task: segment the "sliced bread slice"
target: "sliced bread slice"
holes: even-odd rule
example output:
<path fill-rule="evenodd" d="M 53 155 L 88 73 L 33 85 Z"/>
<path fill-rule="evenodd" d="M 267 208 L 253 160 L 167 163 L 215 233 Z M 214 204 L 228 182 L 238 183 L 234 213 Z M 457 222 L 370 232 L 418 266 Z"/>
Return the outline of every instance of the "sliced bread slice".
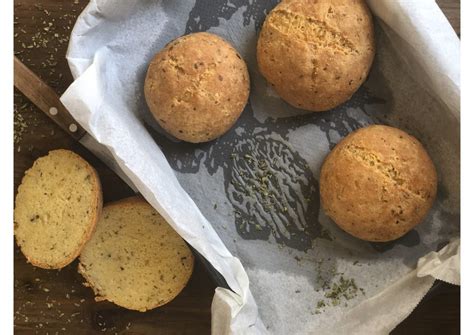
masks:
<path fill-rule="evenodd" d="M 90 237 L 100 216 L 102 205 L 102 194 L 100 180 L 94 168 L 82 158 L 73 152 L 63 149 L 50 151 L 48 155 L 36 160 L 31 168 L 27 170 L 19 187 L 15 202 L 14 219 L 14 233 L 18 244 L 22 252 L 30 263 L 36 266 L 47 269 L 59 269 L 71 263 L 80 253 L 84 245 Z"/>
<path fill-rule="evenodd" d="M 187 283 L 192 273 L 194 264 L 194 257 L 190 249 L 185 242 L 158 213 L 153 207 L 140 197 L 132 197 L 105 206 L 94 234 L 81 253 L 78 270 L 87 281 L 86 286 L 90 286 L 95 292 L 97 301 L 106 300 L 131 310 L 146 311 L 165 304 L 173 299 L 180 293 Z"/>

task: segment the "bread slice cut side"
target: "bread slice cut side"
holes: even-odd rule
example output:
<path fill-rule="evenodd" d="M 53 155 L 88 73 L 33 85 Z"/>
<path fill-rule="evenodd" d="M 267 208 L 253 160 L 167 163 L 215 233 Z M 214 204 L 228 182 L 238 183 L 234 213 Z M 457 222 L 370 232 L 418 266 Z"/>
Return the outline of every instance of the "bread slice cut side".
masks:
<path fill-rule="evenodd" d="M 22 252 L 30 263 L 36 266 L 47 269 L 59 269 L 71 263 L 80 253 L 83 247 L 90 237 L 99 218 L 102 206 L 102 194 L 100 181 L 96 171 L 91 165 L 78 155 L 70 151 L 61 149 L 52 151 L 47 155 L 36 160 L 31 168 L 26 171 L 16 197 L 14 215 L 14 233 L 18 244 Z"/>
<path fill-rule="evenodd" d="M 90 286 L 96 294 L 96 300 L 107 300 L 131 310 L 146 311 L 165 304 L 173 299 L 180 293 L 187 283 L 192 273 L 194 265 L 194 257 L 190 249 L 185 242 L 158 213 L 154 208 L 141 198 L 133 197 L 105 206 L 94 234 L 81 253 L 78 270 L 87 281 L 86 286 Z"/>

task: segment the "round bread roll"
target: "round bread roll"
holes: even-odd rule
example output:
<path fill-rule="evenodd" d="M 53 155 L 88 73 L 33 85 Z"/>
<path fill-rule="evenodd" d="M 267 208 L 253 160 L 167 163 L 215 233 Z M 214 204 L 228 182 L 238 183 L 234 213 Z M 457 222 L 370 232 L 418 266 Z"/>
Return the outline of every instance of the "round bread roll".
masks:
<path fill-rule="evenodd" d="M 380 125 L 374 125 L 355 131 L 341 141 L 324 160 L 320 176 L 320 190 L 322 206 L 325 212 L 341 228 L 350 234 L 363 240 L 379 242 L 394 240 L 404 235 L 422 221 L 431 207 L 436 196 L 437 188 L 437 174 L 432 161 L 423 147 L 416 139 L 399 129 Z"/>
<path fill-rule="evenodd" d="M 145 82 L 145 98 L 152 113 L 162 128 L 175 137 L 188 142 L 198 143 L 213 140 L 228 131 L 240 116 L 248 100 L 250 87 L 248 70 L 244 61 L 235 49 L 221 37 L 205 32 L 186 35 L 171 42 L 154 57 L 149 66 Z"/>
<path fill-rule="evenodd" d="M 259 36 L 257 48 L 257 58 L 259 70 L 282 99 L 295 107 L 315 112 L 329 110 L 347 101 L 366 79 L 374 57 L 375 47 L 373 23 L 370 11 L 363 0 L 290 0 L 282 2 L 274 8 L 266 18 Z"/>
<path fill-rule="evenodd" d="M 97 301 L 107 300 L 128 309 L 142 311 L 149 310 L 165 304 L 173 299 L 180 293 L 187 283 L 192 273 L 194 264 L 194 257 L 190 249 L 185 242 L 169 225 L 154 208 L 141 198 L 133 197 L 105 206 L 94 234 L 81 253 L 78 270 L 87 281 L 86 285 L 90 286 L 95 292 Z"/>
<path fill-rule="evenodd" d="M 27 170 L 18 189 L 15 203 L 14 218 L 14 232 L 16 241 L 22 252 L 30 263 L 36 266 L 47 269 L 59 269 L 69 264 L 78 256 L 84 245 L 89 239 L 97 223 L 102 207 L 102 194 L 100 180 L 95 170 L 89 163 L 73 152 L 66 150 L 55 150 L 36 160 L 31 168 Z"/>

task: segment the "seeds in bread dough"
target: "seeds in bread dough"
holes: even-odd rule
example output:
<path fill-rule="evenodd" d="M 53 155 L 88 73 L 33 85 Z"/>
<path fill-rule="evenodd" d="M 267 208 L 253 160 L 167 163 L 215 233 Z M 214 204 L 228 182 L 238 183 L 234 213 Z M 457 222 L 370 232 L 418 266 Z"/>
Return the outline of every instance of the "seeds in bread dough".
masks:
<path fill-rule="evenodd" d="M 264 23 L 257 43 L 257 62 L 261 73 L 282 99 L 295 107 L 312 111 L 327 111 L 347 101 L 366 79 L 374 57 L 375 45 L 372 18 L 368 8 L 363 0 L 324 0 L 320 1 L 304 0 L 289 0 L 282 2 L 271 11 Z"/>
<path fill-rule="evenodd" d="M 222 135 L 231 128 L 241 114 L 247 102 L 250 88 L 248 71 L 245 63 L 240 55 L 227 41 L 216 35 L 208 33 L 194 33 L 179 38 L 171 42 L 154 57 L 149 66 L 145 82 L 145 97 L 151 112 L 162 128 L 175 137 L 182 140 L 195 143 L 210 141 Z"/>
<path fill-rule="evenodd" d="M 194 257 L 190 249 L 184 241 L 153 208 L 143 199 L 136 197 L 127 199 L 105 206 L 100 220 L 97 225 L 96 231 L 91 239 L 86 245 L 80 257 L 79 271 L 96 294 L 96 300 L 108 300 L 118 305 L 132 310 L 145 311 L 165 304 L 175 298 L 185 286 L 191 276 L 194 264 Z"/>
<path fill-rule="evenodd" d="M 26 171 L 16 197 L 14 215 L 14 231 L 17 243 L 29 262 L 36 266 L 49 269 L 56 269 L 64 267 L 76 258 L 93 231 L 101 211 L 102 203 L 102 197 L 100 181 L 94 168 L 79 156 L 69 150 L 53 150 L 47 155 L 36 160 L 32 168 Z"/>
<path fill-rule="evenodd" d="M 361 239 L 371 241 L 389 241 L 401 237 L 423 220 L 431 207 L 436 196 L 437 186 L 437 175 L 433 162 L 421 144 L 414 138 L 401 130 L 387 126 L 375 125 L 355 131 L 341 141 L 331 152 L 324 161 L 320 176 L 320 186 L 321 202 L 325 212 L 341 228 L 352 235 Z"/>

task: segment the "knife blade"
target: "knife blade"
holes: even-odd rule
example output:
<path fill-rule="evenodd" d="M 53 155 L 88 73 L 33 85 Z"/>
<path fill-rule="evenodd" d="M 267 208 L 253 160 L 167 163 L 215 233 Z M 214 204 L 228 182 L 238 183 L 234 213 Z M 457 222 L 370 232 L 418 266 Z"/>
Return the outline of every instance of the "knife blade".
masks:
<path fill-rule="evenodd" d="M 14 86 L 21 92 L 35 105 L 59 126 L 67 133 L 85 147 L 109 167 L 113 171 L 137 193 L 138 191 L 132 182 L 119 166 L 109 149 L 100 143 L 78 124 L 61 102 L 58 95 L 43 81 L 26 66 L 14 55 Z"/>

